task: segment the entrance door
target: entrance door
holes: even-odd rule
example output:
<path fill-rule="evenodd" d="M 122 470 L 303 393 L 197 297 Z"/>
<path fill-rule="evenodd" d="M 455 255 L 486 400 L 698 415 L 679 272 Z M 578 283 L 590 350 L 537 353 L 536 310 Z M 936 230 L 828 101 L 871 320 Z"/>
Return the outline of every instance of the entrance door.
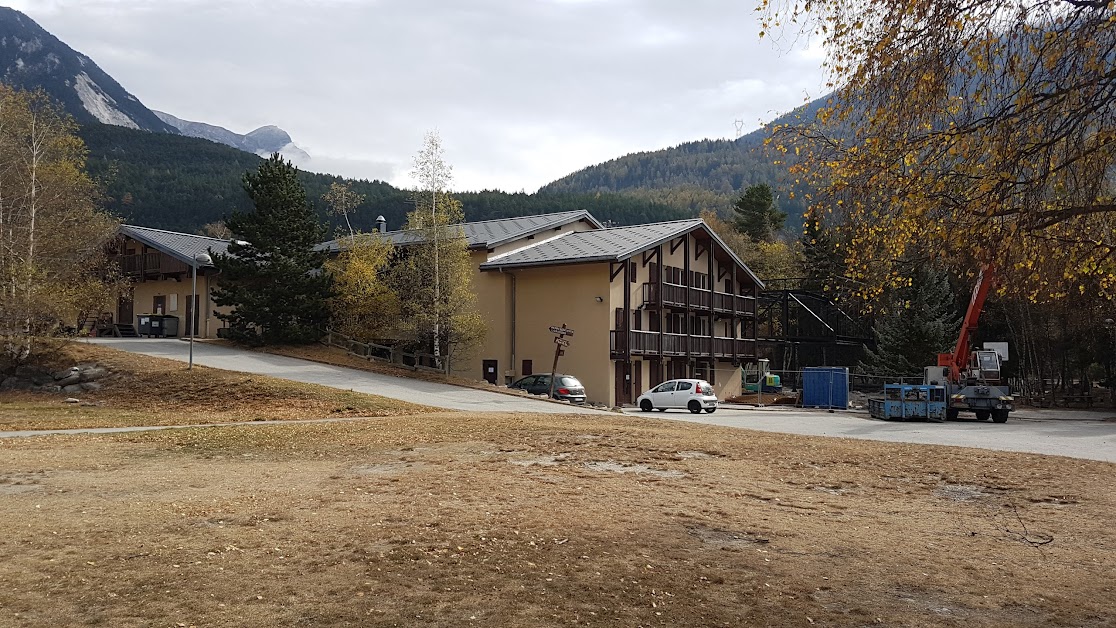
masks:
<path fill-rule="evenodd" d="M 497 383 L 497 374 L 498 360 L 482 360 L 483 379 L 494 385 Z"/>
<path fill-rule="evenodd" d="M 161 315 L 166 314 L 166 301 L 167 297 L 165 296 L 157 296 L 153 297 L 152 314 Z"/>
<path fill-rule="evenodd" d="M 116 322 L 123 324 L 135 324 L 134 315 L 134 304 L 132 292 L 130 291 L 119 298 Z"/>
<path fill-rule="evenodd" d="M 633 364 L 632 379 L 631 390 L 629 399 L 635 399 L 642 394 L 642 361 L 634 361 Z"/>
<path fill-rule="evenodd" d="M 616 375 L 615 387 L 616 405 L 621 406 L 631 402 L 631 387 L 630 368 L 628 364 L 618 360 L 615 364 L 615 377 Z"/>

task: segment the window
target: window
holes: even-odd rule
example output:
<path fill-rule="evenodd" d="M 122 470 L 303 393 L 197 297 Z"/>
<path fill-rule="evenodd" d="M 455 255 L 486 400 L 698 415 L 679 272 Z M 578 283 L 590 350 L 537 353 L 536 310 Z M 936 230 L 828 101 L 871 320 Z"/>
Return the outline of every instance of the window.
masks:
<path fill-rule="evenodd" d="M 662 384 L 652 391 L 658 393 L 665 392 L 671 392 L 675 390 L 676 384 L 675 382 L 667 382 Z"/>
<path fill-rule="evenodd" d="M 522 374 L 526 376 L 533 374 L 533 365 L 532 360 L 526 359 L 522 361 Z"/>
<path fill-rule="evenodd" d="M 630 283 L 637 283 L 637 264 L 633 261 L 629 261 L 629 271 Z"/>
<path fill-rule="evenodd" d="M 682 381 L 677 383 L 677 391 L 684 391 L 689 390 L 693 387 L 691 382 Z"/>

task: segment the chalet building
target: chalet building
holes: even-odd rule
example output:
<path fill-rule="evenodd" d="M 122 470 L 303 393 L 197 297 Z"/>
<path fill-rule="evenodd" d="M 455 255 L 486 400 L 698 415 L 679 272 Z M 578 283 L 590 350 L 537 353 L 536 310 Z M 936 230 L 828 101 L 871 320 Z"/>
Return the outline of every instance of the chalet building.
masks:
<path fill-rule="evenodd" d="M 188 336 L 192 328 L 197 330 L 197 338 L 213 338 L 224 322 L 214 316 L 217 310 L 209 296 L 215 284 L 216 269 L 211 265 L 198 265 L 197 295 L 192 303 L 194 257 L 201 253 L 211 254 L 227 252 L 228 241 L 201 236 L 128 225 L 122 225 L 119 230 L 115 251 L 122 273 L 132 281 L 131 294 L 121 300 L 111 321 L 102 321 L 102 332 L 108 328 L 118 334 L 136 324 L 137 316 L 149 314 L 175 316 L 180 322 L 177 336 Z"/>
<path fill-rule="evenodd" d="M 487 375 L 491 366 L 513 370 L 513 376 L 550 371 L 555 346 L 548 326 L 563 324 L 575 332 L 557 370 L 577 376 L 584 383 L 589 400 L 617 404 L 631 403 L 642 391 L 670 378 L 699 377 L 711 382 L 721 398 L 740 393 L 742 364 L 756 359 L 756 298 L 763 284 L 700 219 L 564 233 L 504 253 L 494 252 L 479 267 L 482 283 L 502 285 L 503 299 L 489 298 L 482 306 L 490 319 L 506 319 L 507 324 L 490 327 L 490 335 L 507 334 L 506 343 L 494 338 L 481 349 L 482 371 Z M 502 291 L 489 287 L 487 292 L 494 296 Z"/>
<path fill-rule="evenodd" d="M 489 325 L 485 342 L 453 365 L 455 374 L 505 385 L 525 375 L 550 371 L 556 346 L 549 327 L 563 325 L 574 330 L 557 369 L 580 378 L 591 401 L 612 404 L 629 403 L 644 390 L 668 378 L 697 377 L 711 381 L 721 398 L 740 393 L 742 365 L 756 358 L 756 297 L 763 284 L 700 219 L 607 228 L 585 210 L 461 224 L 476 271 L 472 279 L 480 312 Z M 191 318 L 200 338 L 214 337 L 223 322 L 215 318 L 211 299 L 200 296 L 196 308 L 190 302 L 192 260 L 198 252 L 226 252 L 228 241 L 132 226 L 123 226 L 119 247 L 122 270 L 136 281 L 132 301 L 121 304 L 116 320 L 130 323 L 141 313 L 178 315 L 183 319 L 181 335 L 187 335 Z M 382 234 L 398 247 L 417 243 L 422 235 L 409 231 L 388 231 L 381 226 Z M 199 266 L 198 294 L 210 295 L 217 279 L 211 266 Z M 339 251 L 337 240 L 320 245 L 326 250 Z"/>

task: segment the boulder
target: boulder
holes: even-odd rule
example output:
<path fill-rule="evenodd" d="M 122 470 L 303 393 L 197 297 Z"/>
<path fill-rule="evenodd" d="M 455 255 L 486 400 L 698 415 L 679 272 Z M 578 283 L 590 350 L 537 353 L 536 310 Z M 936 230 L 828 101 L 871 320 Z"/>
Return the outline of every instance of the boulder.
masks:
<path fill-rule="evenodd" d="M 104 387 L 100 383 L 96 382 L 84 382 L 80 384 L 81 388 L 86 391 L 95 391 L 100 390 Z"/>
<path fill-rule="evenodd" d="M 30 380 L 15 376 L 10 376 L 0 381 L 0 390 L 8 391 L 23 390 L 30 390 L 35 386 Z"/>
<path fill-rule="evenodd" d="M 76 404 L 80 402 L 80 400 L 76 398 L 71 397 L 64 400 L 65 403 L 72 404 Z"/>
<path fill-rule="evenodd" d="M 45 393 L 61 393 L 61 387 L 56 385 L 41 385 L 34 388 L 35 391 Z"/>
<path fill-rule="evenodd" d="M 56 381 L 56 385 L 64 387 L 75 384 L 78 384 L 81 380 L 81 372 L 74 371 L 66 377 L 63 378 Z"/>
<path fill-rule="evenodd" d="M 74 367 L 69 369 L 54 372 L 52 375 L 53 379 L 57 380 L 61 380 L 66 378 L 80 371 L 77 367 Z"/>
<path fill-rule="evenodd" d="M 93 367 L 80 371 L 80 382 L 91 382 L 102 378 L 108 375 L 108 370 L 102 367 Z"/>
<path fill-rule="evenodd" d="M 74 394 L 83 392 L 83 389 L 81 385 L 76 383 L 68 385 L 62 387 L 62 392 L 70 394 Z"/>

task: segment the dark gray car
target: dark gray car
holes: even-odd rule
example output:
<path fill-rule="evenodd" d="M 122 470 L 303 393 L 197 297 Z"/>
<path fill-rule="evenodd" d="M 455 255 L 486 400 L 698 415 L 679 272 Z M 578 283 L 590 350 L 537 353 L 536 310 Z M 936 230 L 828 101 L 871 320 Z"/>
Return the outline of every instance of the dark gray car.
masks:
<path fill-rule="evenodd" d="M 567 400 L 573 403 L 584 403 L 586 399 L 584 386 L 575 377 L 563 374 L 556 374 L 556 382 L 554 388 L 553 399 Z M 511 384 L 509 388 L 524 390 L 533 394 L 548 394 L 550 387 L 550 373 L 525 376 Z"/>

